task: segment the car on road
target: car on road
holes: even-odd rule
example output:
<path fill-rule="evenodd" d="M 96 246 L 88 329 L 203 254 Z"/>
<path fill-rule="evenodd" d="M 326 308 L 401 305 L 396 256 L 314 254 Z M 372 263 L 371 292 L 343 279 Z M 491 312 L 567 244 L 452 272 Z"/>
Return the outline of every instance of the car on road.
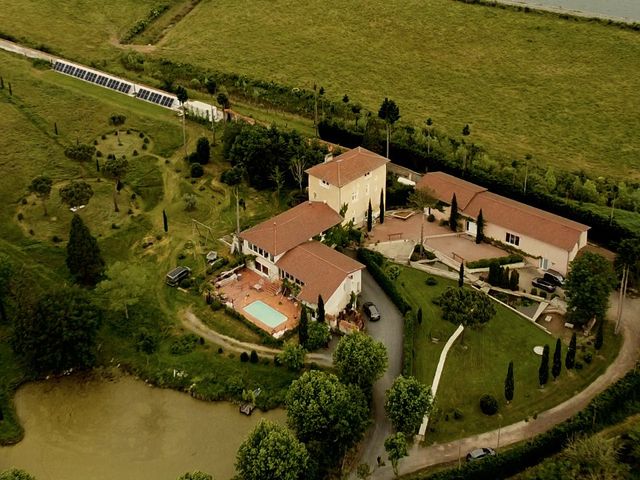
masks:
<path fill-rule="evenodd" d="M 532 279 L 532 285 L 540 289 L 548 292 L 551 293 L 555 292 L 556 288 L 556 286 L 547 280 L 543 278 L 539 277 Z"/>
<path fill-rule="evenodd" d="M 363 309 L 366 315 L 369 317 L 370 321 L 377 321 L 381 319 L 380 313 L 378 309 L 374 303 L 370 302 L 365 302 L 363 305 Z"/>
<path fill-rule="evenodd" d="M 466 455 L 466 459 L 468 462 L 478 460 L 484 458 L 488 456 L 492 456 L 496 455 L 495 450 L 489 447 L 485 447 L 483 448 L 478 448 L 473 450 Z"/>
<path fill-rule="evenodd" d="M 543 279 L 554 285 L 558 287 L 563 287 L 565 281 L 565 277 L 563 275 L 556 271 L 549 269 L 543 274 Z"/>

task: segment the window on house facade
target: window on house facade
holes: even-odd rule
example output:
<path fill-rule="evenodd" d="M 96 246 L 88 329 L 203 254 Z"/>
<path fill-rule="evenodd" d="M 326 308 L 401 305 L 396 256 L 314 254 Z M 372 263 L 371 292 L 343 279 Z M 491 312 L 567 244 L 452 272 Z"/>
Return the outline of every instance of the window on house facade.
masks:
<path fill-rule="evenodd" d="M 355 189 L 352 193 L 351 200 L 353 201 L 357 201 L 358 195 L 357 189 L 356 191 Z"/>
<path fill-rule="evenodd" d="M 370 191 L 370 187 L 368 183 L 365 186 L 365 195 L 369 195 Z"/>
<path fill-rule="evenodd" d="M 507 232 L 506 235 L 506 243 L 517 246 L 519 246 L 520 237 L 514 234 Z"/>

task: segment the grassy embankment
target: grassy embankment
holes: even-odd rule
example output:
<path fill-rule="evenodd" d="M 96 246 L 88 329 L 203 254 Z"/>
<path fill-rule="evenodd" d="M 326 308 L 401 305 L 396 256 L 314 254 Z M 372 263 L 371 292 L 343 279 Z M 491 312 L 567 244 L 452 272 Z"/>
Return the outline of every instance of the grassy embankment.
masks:
<path fill-rule="evenodd" d="M 336 101 L 345 93 L 375 113 L 383 96 L 397 100 L 404 120 L 420 123 L 431 116 L 437 128 L 459 138 L 463 124 L 471 124 L 471 140 L 508 159 L 522 159 L 527 152 L 542 164 L 616 177 L 640 179 L 640 144 L 636 133 L 640 127 L 640 77 L 636 60 L 640 55 L 640 33 L 586 21 L 567 21 L 550 14 L 530 14 L 442 0 L 382 3 L 339 0 L 327 8 L 325 1 L 299 3 L 283 0 L 272 2 L 267 10 L 261 2 L 246 4 L 224 0 L 219 2 L 203 1 L 169 31 L 154 49 L 148 54 L 309 89 L 317 81 Z M 114 62 L 120 51 L 108 42 L 147 14 L 153 3 L 120 0 L 118 6 L 97 6 L 81 0 L 61 0 L 54 9 L 43 0 L 30 0 L 28 5 L 9 5 L 0 12 L 0 22 L 10 34 L 48 45 L 74 59 Z"/>
<path fill-rule="evenodd" d="M 81 178 L 93 185 L 95 194 L 80 214 L 98 240 L 107 264 L 121 261 L 149 279 L 149 287 L 138 304 L 131 309 L 129 321 L 121 314 L 109 313 L 100 336 L 100 363 L 106 365 L 120 363 L 160 384 L 185 388 L 194 383 L 195 394 L 206 398 L 219 398 L 228 395 L 227 383 L 230 377 L 235 388 L 262 386 L 266 401 L 277 402 L 293 376 L 281 369 L 276 370 L 270 365 L 241 363 L 236 355 L 218 352 L 218 346 L 206 344 L 185 355 L 172 355 L 169 350 L 173 341 L 184 332 L 179 324 L 179 311 L 191 304 L 205 314 L 203 299 L 164 286 L 164 274 L 180 260 L 193 267 L 195 276 L 204 273 L 203 255 L 209 248 L 225 252 L 215 239 L 233 229 L 234 221 L 230 190 L 217 181 L 224 165 L 220 159 L 220 144 L 214 150 L 214 162 L 205 167 L 205 176 L 197 180 L 185 178 L 180 121 L 173 112 L 46 70 L 34 69 L 28 60 L 0 52 L 1 73 L 6 84 L 11 81 L 13 95 L 9 96 L 8 87 L 0 91 L 0 115 L 5 121 L 0 147 L 0 252 L 9 255 L 18 272 L 15 289 L 20 293 L 27 291 L 36 294 L 71 281 L 65 266 L 65 246 L 72 214 L 61 205 L 57 190 L 69 180 Z M 105 162 L 108 153 L 126 154 L 131 167 L 119 196 L 120 212 L 114 213 L 112 198 L 113 183 L 97 174 L 94 161 L 83 165 L 64 157 L 64 147 L 78 141 L 91 144 L 95 140 Z M 0 423 L 0 443 L 14 441 L 22 435 L 9 401 L 14 388 L 30 377 L 13 356 L 8 343 L 11 328 L 4 324 L 0 329 L 0 391 L 7 392 L 1 404 L 6 420 Z M 275 205 L 266 195 L 246 188 L 242 193 L 248 207 L 242 218 L 243 225 L 274 213 Z M 224 332 L 248 341 L 258 341 L 259 337 L 245 326 L 221 313 L 209 314 L 208 323 Z M 38 174 L 50 175 L 55 185 L 47 204 L 50 216 L 44 217 L 41 202 L 26 193 L 28 184 Z M 160 343 L 157 353 L 146 355 L 135 348 L 135 337 L 142 327 L 159 336 Z M 213 227 L 213 239 L 205 246 L 193 235 L 191 217 Z M 127 119 L 120 131 L 121 146 L 107 120 L 112 113 L 122 113 Z M 193 151 L 196 139 L 205 131 L 200 125 L 188 123 L 188 148 Z M 185 193 L 195 194 L 197 205 L 193 212 L 185 212 L 182 197 Z M 178 383 L 169 373 L 175 369 L 188 372 L 186 379 Z M 162 209 L 169 217 L 169 234 L 162 231 Z M 145 151 L 139 132 L 150 140 Z M 150 238 L 154 244 L 143 250 L 142 242 Z"/>
<path fill-rule="evenodd" d="M 613 335 L 613 328 L 607 328 L 603 347 L 590 364 L 584 363 L 581 345 L 588 351 L 594 353 L 593 347 L 585 345 L 588 339 L 579 336 L 577 359 L 585 368 L 567 372 L 564 367 L 558 380 L 554 383 L 551 376 L 545 389 L 540 389 L 538 383 L 538 370 L 541 358 L 533 352 L 533 346 L 549 344 L 551 365 L 556 339 L 505 307 L 496 304 L 497 315 L 481 329 L 467 329 L 464 335 L 464 345 L 458 340 L 449 352 L 439 387 L 436 404 L 440 412 L 432 425 L 436 430 L 427 434 L 426 442 L 440 442 L 463 437 L 498 428 L 533 416 L 568 399 L 594 381 L 617 355 L 622 339 Z M 441 319 L 441 309 L 431 302 L 447 288 L 457 283 L 439 277 L 436 286 L 425 285 L 425 279 L 430 275 L 417 270 L 404 267 L 398 280 L 403 295 L 408 299 L 414 308 L 422 307 L 424 319 L 416 328 L 414 373 L 424 384 L 431 385 L 443 345 L 457 327 Z M 509 406 L 504 399 L 504 385 L 508 362 L 514 360 L 515 384 L 514 399 Z M 487 416 L 480 411 L 479 398 L 485 394 L 492 394 L 500 403 L 499 415 Z M 457 408 L 464 417 L 457 421 L 452 413 Z M 563 362 L 568 344 L 563 344 Z M 439 343 L 433 343 L 431 338 L 437 338 Z"/>

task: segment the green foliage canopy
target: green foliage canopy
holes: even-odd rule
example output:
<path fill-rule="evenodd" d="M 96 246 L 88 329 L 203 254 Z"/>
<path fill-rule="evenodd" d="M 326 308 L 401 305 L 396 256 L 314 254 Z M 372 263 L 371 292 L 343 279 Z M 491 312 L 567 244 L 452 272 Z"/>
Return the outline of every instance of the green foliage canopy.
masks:
<path fill-rule="evenodd" d="M 371 388 L 374 382 L 382 376 L 388 365 L 388 357 L 386 349 L 383 343 L 374 340 L 364 332 L 355 332 L 343 337 L 339 342 L 333 355 L 333 360 L 338 376 L 344 383 L 357 385 L 366 391 Z"/>
<path fill-rule="evenodd" d="M 433 399 L 429 388 L 421 383 L 415 377 L 404 377 L 402 375 L 396 378 L 391 388 L 386 392 L 385 399 L 385 410 L 395 429 L 410 436 L 416 434 L 423 420 L 423 417 L 431 411 Z"/>
<path fill-rule="evenodd" d="M 591 252 L 585 252 L 570 263 L 571 267 L 565 283 L 565 290 L 568 301 L 568 315 L 572 323 L 583 325 L 593 318 L 604 319 L 608 308 L 609 296 L 615 284 L 615 276 L 611 263 L 602 256 Z"/>

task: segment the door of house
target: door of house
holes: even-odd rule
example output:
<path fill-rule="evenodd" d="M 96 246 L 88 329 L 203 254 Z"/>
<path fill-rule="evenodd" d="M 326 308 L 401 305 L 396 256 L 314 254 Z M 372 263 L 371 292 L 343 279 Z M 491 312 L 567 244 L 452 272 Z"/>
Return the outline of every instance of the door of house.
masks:
<path fill-rule="evenodd" d="M 466 229 L 467 233 L 473 236 L 476 236 L 477 232 L 477 225 L 474 221 L 467 220 L 466 223 Z"/>
<path fill-rule="evenodd" d="M 539 265 L 542 270 L 548 270 L 549 266 L 549 260 L 543 257 L 541 259 L 540 257 Z"/>

